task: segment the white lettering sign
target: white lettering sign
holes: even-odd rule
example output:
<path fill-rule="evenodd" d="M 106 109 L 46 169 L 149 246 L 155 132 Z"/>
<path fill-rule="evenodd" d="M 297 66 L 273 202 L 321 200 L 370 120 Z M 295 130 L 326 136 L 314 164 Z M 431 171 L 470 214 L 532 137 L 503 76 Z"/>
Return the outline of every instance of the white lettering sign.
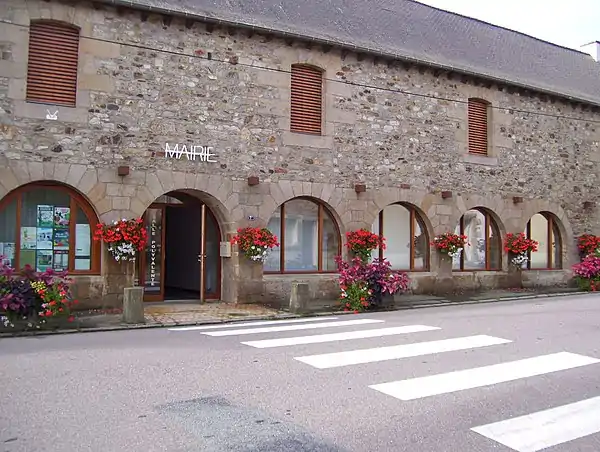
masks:
<path fill-rule="evenodd" d="M 150 255 L 151 259 L 150 266 L 150 286 L 154 287 L 156 283 L 156 260 L 157 248 L 155 239 L 157 230 L 156 220 L 152 218 L 151 227 L 151 244 Z"/>
<path fill-rule="evenodd" d="M 210 158 L 216 156 L 213 152 L 214 148 L 210 146 L 188 145 L 176 143 L 173 148 L 166 142 L 165 149 L 165 157 L 168 158 L 181 159 L 183 155 L 190 161 L 198 161 L 216 163 L 216 160 Z"/>

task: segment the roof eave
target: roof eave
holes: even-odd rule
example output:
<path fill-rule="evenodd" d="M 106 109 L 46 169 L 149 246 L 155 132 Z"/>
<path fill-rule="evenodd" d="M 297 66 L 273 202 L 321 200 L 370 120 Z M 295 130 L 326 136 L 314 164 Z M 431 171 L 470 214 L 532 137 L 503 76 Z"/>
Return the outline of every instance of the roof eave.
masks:
<path fill-rule="evenodd" d="M 209 16 L 164 8 L 159 8 L 136 3 L 131 0 L 92 0 L 96 2 L 150 12 L 197 20 L 210 23 L 252 30 L 258 32 L 305 41 L 309 40 L 319 44 L 333 46 L 341 48 L 374 55 L 385 58 L 398 60 L 428 66 L 433 68 L 486 79 L 493 82 L 511 85 L 516 87 L 563 98 L 567 100 L 600 107 L 600 100 L 594 100 L 520 82 L 514 80 L 474 71 L 467 69 L 421 59 L 405 55 L 390 53 L 348 43 L 279 30 L 233 21 L 224 20 Z"/>

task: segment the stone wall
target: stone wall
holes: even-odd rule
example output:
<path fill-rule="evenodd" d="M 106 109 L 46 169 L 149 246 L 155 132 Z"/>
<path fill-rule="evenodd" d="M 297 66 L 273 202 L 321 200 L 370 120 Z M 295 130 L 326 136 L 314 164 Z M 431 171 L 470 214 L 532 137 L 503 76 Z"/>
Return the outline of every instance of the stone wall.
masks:
<path fill-rule="evenodd" d="M 382 207 L 400 200 L 415 205 L 423 214 L 430 236 L 450 230 L 468 208 L 485 207 L 496 215 L 501 233 L 522 231 L 530 217 L 541 210 L 553 213 L 559 219 L 564 245 L 564 268 L 568 269 L 575 258 L 574 236 L 585 232 L 600 233 L 600 221 L 595 211 L 584 211 L 583 201 L 600 202 L 597 180 L 600 157 L 600 115 L 555 99 L 527 96 L 494 84 L 484 87 L 455 76 L 397 64 L 389 65 L 334 49 L 327 51 L 269 37 L 187 23 L 176 18 L 166 24 L 158 14 L 142 19 L 139 12 L 80 4 L 71 6 L 55 2 L 5 0 L 0 6 L 0 15 L 14 24 L 0 24 L 0 197 L 23 184 L 41 180 L 58 180 L 84 193 L 102 220 L 141 215 L 154 198 L 174 189 L 192 190 L 214 210 L 225 240 L 240 226 L 248 224 L 265 225 L 279 204 L 298 196 L 311 196 L 327 204 L 338 221 L 342 232 L 371 224 Z M 25 103 L 28 21 L 42 18 L 66 21 L 81 26 L 79 85 L 77 108 L 56 107 L 58 120 L 46 120 L 48 106 Z M 325 70 L 324 136 L 289 133 L 290 65 L 299 62 L 317 65 Z M 271 275 L 265 279 L 235 254 L 231 259 L 223 259 L 223 298 L 232 301 L 276 299 L 285 300 L 290 276 Z M 480 97 L 492 103 L 490 157 L 475 157 L 467 154 L 467 98 Z M 164 143 L 188 143 L 214 146 L 217 163 L 165 159 Z M 429 274 L 414 275 L 414 286 L 429 291 L 438 269 L 434 261 Z M 328 292 L 335 275 L 317 277 L 312 289 L 315 296 Z M 455 275 L 459 280 L 486 279 L 484 285 L 499 284 L 500 276 Z M 565 271 L 557 275 L 536 278 L 549 284 L 564 281 Z M 367 184 L 367 192 L 357 194 L 352 187 L 359 180 Z M 117 176 L 117 166 L 130 165 L 130 176 Z M 246 177 L 259 175 L 261 183 L 250 188 Z M 442 190 L 453 191 L 452 199 L 441 199 Z M 513 195 L 525 198 L 522 204 L 513 204 Z"/>

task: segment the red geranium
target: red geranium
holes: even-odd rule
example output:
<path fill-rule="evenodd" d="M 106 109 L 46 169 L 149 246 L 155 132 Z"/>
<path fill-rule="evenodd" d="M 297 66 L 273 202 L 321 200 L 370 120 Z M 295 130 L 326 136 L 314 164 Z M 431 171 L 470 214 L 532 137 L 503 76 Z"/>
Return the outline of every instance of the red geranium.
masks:
<path fill-rule="evenodd" d="M 467 242 L 467 236 L 448 232 L 436 236 L 431 244 L 435 246 L 440 253 L 449 255 L 449 256 L 453 257 L 463 249 Z"/>
<path fill-rule="evenodd" d="M 536 252 L 538 249 L 538 242 L 532 239 L 528 239 L 524 233 L 515 234 L 511 233 L 507 233 L 505 237 L 504 246 L 504 250 L 509 253 L 517 255 L 525 254 L 531 252 Z"/>
<path fill-rule="evenodd" d="M 270 249 L 279 246 L 278 238 L 267 228 L 249 227 L 245 228 L 239 228 L 236 235 L 231 240 L 231 244 L 237 244 L 243 253 L 252 260 L 257 261 L 263 261 L 267 256 Z"/>
<path fill-rule="evenodd" d="M 101 223 L 97 224 L 94 234 L 94 240 L 99 240 L 108 244 L 108 249 L 117 261 L 128 260 L 135 261 L 136 251 L 143 251 L 147 243 L 148 237 L 146 229 L 141 218 L 127 220 L 123 219 L 114 221 L 113 224 L 107 224 Z"/>
<path fill-rule="evenodd" d="M 580 251 L 580 254 L 584 257 L 589 255 L 600 249 L 600 237 L 590 234 L 582 234 L 578 239 L 578 247 Z"/>
<path fill-rule="evenodd" d="M 369 260 L 372 251 L 378 248 L 385 249 L 385 239 L 382 237 L 364 228 L 354 231 L 350 231 L 346 233 L 346 238 L 347 240 L 346 245 L 355 255 L 359 257 L 365 262 Z"/>

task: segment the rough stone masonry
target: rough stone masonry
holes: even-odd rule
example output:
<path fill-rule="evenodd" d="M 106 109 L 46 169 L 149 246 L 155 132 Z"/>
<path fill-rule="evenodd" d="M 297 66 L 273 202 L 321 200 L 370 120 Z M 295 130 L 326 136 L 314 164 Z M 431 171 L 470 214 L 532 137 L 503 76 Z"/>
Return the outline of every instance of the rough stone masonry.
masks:
<path fill-rule="evenodd" d="M 399 201 L 414 204 L 423 215 L 430 236 L 453 229 L 464 211 L 479 205 L 493 212 L 502 232 L 521 232 L 533 214 L 548 210 L 558 218 L 564 246 L 563 271 L 530 273 L 530 279 L 549 284 L 564 282 L 576 254 L 573 238 L 584 232 L 600 233 L 598 214 L 584 210 L 583 201 L 599 202 L 598 165 L 600 158 L 600 114 L 551 96 L 527 95 L 509 87 L 402 64 L 387 64 L 336 49 L 328 51 L 281 39 L 174 19 L 165 22 L 161 16 L 83 3 L 74 5 L 58 2 L 4 0 L 0 6 L 0 16 L 10 23 L 0 23 L 0 197 L 28 182 L 51 179 L 67 183 L 86 196 L 101 220 L 142 215 L 147 206 L 159 196 L 173 189 L 198 189 L 219 220 L 224 239 L 254 216 L 254 224 L 265 225 L 279 204 L 296 196 L 311 196 L 325 202 L 338 222 L 342 235 L 351 228 L 370 227 L 381 208 Z M 81 26 L 77 107 L 71 108 L 32 104 L 25 101 L 29 22 L 36 19 L 54 19 Z M 335 297 L 335 275 L 262 275 L 236 254 L 223 261 L 222 299 L 229 301 L 286 301 L 292 281 L 309 281 L 313 297 Z M 294 63 L 310 63 L 325 70 L 323 136 L 290 133 L 290 66 Z M 467 98 L 482 98 L 492 103 L 489 157 L 475 157 L 467 153 Z M 107 304 L 109 294 L 123 292 L 110 279 L 110 260 L 104 256 L 101 275 L 79 277 L 80 289 L 91 305 Z M 164 158 L 164 143 L 184 143 L 214 147 L 217 164 Z M 501 285 L 508 266 L 505 258 L 503 272 L 455 274 L 462 285 L 475 287 Z M 442 271 L 434 258 L 429 272 L 412 275 L 414 290 L 431 290 Z M 129 165 L 130 176 L 117 177 L 116 166 Z M 367 192 L 358 194 L 353 189 L 355 182 L 366 183 Z M 248 176 L 260 176 L 260 185 L 247 186 Z M 47 120 L 48 110 L 57 111 L 57 120 Z M 442 199 L 440 191 L 452 191 L 452 198 Z M 521 204 L 513 203 L 514 196 L 525 198 Z"/>

